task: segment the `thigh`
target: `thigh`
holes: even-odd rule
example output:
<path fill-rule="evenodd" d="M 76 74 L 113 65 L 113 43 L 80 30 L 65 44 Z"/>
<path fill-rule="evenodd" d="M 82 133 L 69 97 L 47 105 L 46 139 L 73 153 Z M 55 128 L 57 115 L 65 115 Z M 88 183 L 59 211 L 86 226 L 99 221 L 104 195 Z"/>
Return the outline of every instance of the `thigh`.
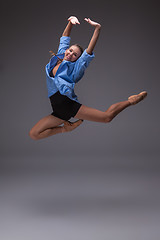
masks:
<path fill-rule="evenodd" d="M 106 114 L 105 112 L 92 108 L 88 107 L 84 105 L 82 105 L 77 113 L 74 118 L 79 119 L 87 120 L 91 121 L 100 122 L 105 122 Z"/>
<path fill-rule="evenodd" d="M 31 129 L 39 133 L 44 131 L 44 130 L 56 127 L 60 125 L 65 122 L 65 121 L 58 118 L 52 115 L 49 115 L 43 118 L 35 124 L 35 126 Z"/>

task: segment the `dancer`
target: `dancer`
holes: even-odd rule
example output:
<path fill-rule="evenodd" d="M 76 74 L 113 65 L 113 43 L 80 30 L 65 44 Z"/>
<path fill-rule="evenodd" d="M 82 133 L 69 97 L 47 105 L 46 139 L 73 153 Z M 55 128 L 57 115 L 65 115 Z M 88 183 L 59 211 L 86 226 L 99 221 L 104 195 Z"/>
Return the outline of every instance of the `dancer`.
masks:
<path fill-rule="evenodd" d="M 52 57 L 49 62 L 46 66 L 46 73 L 48 92 L 48 96 L 50 100 L 53 111 L 51 114 L 43 118 L 30 130 L 29 134 L 32 139 L 37 140 L 41 139 L 60 133 L 68 132 L 73 130 L 79 126 L 84 120 L 106 123 L 111 122 L 113 118 L 119 114 L 123 110 L 130 106 L 138 103 L 142 100 L 147 96 L 147 92 L 145 91 L 138 94 L 129 97 L 128 100 L 113 104 L 104 112 L 99 110 L 88 107 L 79 103 L 77 96 L 75 95 L 74 88 L 75 84 L 82 78 L 87 67 L 94 57 L 93 49 L 94 49 L 100 33 L 101 27 L 99 23 L 95 22 L 88 18 L 84 19 L 87 23 L 94 27 L 94 31 L 88 46 L 84 51 L 77 43 L 69 47 L 70 41 L 70 35 L 73 25 L 80 24 L 79 20 L 74 16 L 68 17 L 68 23 L 60 39 L 60 42 L 57 54 L 56 55 L 52 52 Z M 72 117 L 79 120 L 70 123 L 69 119 Z"/>

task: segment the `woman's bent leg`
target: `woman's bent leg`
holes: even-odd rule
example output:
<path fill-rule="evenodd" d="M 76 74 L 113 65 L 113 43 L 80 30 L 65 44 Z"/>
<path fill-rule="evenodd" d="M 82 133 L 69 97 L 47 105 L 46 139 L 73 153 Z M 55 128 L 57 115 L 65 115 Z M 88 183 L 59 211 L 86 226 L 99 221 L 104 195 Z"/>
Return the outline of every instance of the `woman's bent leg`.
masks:
<path fill-rule="evenodd" d="M 32 139 L 37 140 L 51 136 L 55 134 L 61 133 L 62 132 L 62 128 L 60 125 L 65 121 L 50 115 L 43 118 L 35 124 L 33 128 L 30 130 L 29 134 Z"/>
<path fill-rule="evenodd" d="M 73 130 L 77 127 L 82 123 L 82 120 L 79 120 L 73 123 L 71 123 L 68 121 L 63 120 L 53 116 L 54 115 L 50 115 L 43 118 L 37 123 L 35 125 L 30 131 L 29 134 L 32 139 L 37 140 L 45 138 L 56 134 L 61 133 L 68 132 Z M 60 125 L 64 123 L 64 126 L 60 126 Z"/>

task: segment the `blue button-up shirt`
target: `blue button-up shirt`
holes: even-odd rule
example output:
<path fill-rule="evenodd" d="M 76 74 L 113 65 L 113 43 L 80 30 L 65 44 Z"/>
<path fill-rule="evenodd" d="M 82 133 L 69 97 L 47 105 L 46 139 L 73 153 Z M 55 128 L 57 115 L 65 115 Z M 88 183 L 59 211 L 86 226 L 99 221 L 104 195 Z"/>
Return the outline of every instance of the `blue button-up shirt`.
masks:
<path fill-rule="evenodd" d="M 60 42 L 57 54 L 51 58 L 49 62 L 46 66 L 46 76 L 48 92 L 48 97 L 52 96 L 55 93 L 59 90 L 59 92 L 63 95 L 65 95 L 71 99 L 78 102 L 78 98 L 75 94 L 74 89 L 75 84 L 83 77 L 85 70 L 88 66 L 90 62 L 94 57 L 94 54 L 90 55 L 85 50 L 79 58 L 74 62 L 63 60 L 58 69 L 54 77 L 50 77 L 49 73 L 50 73 L 57 63 L 58 59 L 59 58 L 63 59 L 65 51 L 69 48 L 70 41 L 70 37 L 64 36 L 60 37 Z"/>

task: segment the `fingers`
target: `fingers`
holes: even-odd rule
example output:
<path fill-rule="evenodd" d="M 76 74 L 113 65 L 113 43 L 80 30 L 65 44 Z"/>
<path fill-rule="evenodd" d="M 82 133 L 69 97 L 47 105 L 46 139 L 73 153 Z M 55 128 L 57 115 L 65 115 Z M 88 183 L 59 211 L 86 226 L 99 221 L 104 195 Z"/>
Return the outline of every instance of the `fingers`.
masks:
<path fill-rule="evenodd" d="M 91 25 L 95 27 L 100 27 L 102 26 L 98 23 L 94 21 L 93 21 L 89 18 L 87 18 L 83 19 Z"/>
<path fill-rule="evenodd" d="M 85 21 L 89 23 L 91 22 L 91 19 L 89 18 L 84 18 Z"/>
<path fill-rule="evenodd" d="M 89 24 L 94 25 L 97 23 L 93 21 L 89 18 L 85 18 L 84 20 L 89 23 Z"/>
<path fill-rule="evenodd" d="M 72 24 L 77 25 L 75 24 L 80 24 L 79 19 L 78 21 L 77 17 L 73 16 L 71 16 L 68 18 L 68 22 L 69 20 Z"/>
<path fill-rule="evenodd" d="M 89 19 L 88 18 L 84 18 L 84 20 L 88 22 Z"/>
<path fill-rule="evenodd" d="M 75 17 L 74 16 L 70 16 L 68 19 L 68 21 L 72 19 L 71 18 Z"/>
<path fill-rule="evenodd" d="M 71 19 L 72 24 L 76 25 L 74 24 L 80 24 L 80 22 L 75 20 L 76 21 L 72 20 Z"/>
<path fill-rule="evenodd" d="M 80 24 L 80 23 L 77 17 L 73 16 L 71 16 L 68 18 L 68 22 L 69 20 L 73 25 Z M 93 21 L 89 18 L 85 18 L 83 19 L 91 25 L 94 26 L 101 25 L 98 23 Z"/>

